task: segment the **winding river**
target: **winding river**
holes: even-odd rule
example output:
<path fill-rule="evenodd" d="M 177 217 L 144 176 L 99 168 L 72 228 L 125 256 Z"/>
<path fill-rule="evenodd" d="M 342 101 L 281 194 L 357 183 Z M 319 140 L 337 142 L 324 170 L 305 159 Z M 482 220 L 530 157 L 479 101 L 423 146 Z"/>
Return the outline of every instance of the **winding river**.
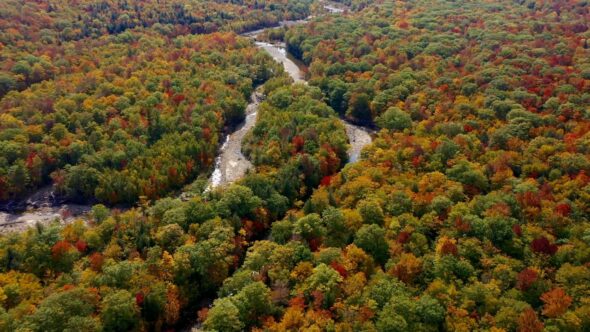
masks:
<path fill-rule="evenodd" d="M 39 222 L 45 224 L 57 219 L 63 222 L 69 222 L 88 213 L 92 205 L 64 204 L 55 204 L 52 187 L 46 187 L 31 195 L 26 201 L 26 211 L 16 213 L 0 212 L 0 233 L 25 230 Z M 237 130 L 226 136 L 215 162 L 215 168 L 210 179 L 209 189 L 229 184 L 242 178 L 249 170 L 253 169 L 253 165 L 241 152 L 242 142 L 245 136 L 256 124 L 258 107 L 263 97 L 262 93 L 258 90 L 251 95 L 251 99 L 246 109 L 246 119 Z M 267 29 L 259 29 L 242 35 L 253 39 L 256 46 L 270 54 L 274 60 L 282 64 L 286 72 L 292 77 L 295 82 L 305 82 L 303 70 L 287 52 L 284 43 L 269 43 L 256 40 L 257 36 Z M 348 153 L 350 163 L 359 160 L 362 148 L 372 142 L 370 130 L 350 123 L 343 119 L 339 119 L 345 126 L 350 145 Z M 346 9 L 336 4 L 325 3 L 324 8 L 330 13 L 342 13 Z M 299 20 L 297 21 L 284 21 L 279 24 L 282 26 L 290 26 L 307 23 L 309 20 Z"/>
<path fill-rule="evenodd" d="M 246 113 L 246 119 L 239 129 L 226 137 L 215 163 L 215 168 L 210 180 L 210 188 L 227 185 L 243 177 L 253 166 L 249 160 L 242 154 L 241 150 L 242 142 L 247 132 L 255 125 L 257 118 L 257 110 L 262 96 L 259 91 L 255 91 L 251 97 L 251 103 L 247 106 Z M 256 46 L 270 54 L 274 60 L 282 64 L 286 72 L 291 76 L 295 83 L 300 82 L 305 82 L 303 70 L 290 55 L 287 51 L 284 43 L 272 43 L 257 41 L 257 37 L 267 29 L 259 29 L 242 35 L 254 39 Z M 365 128 L 340 119 L 344 126 L 349 140 L 350 146 L 348 153 L 349 157 L 349 162 L 354 162 L 358 160 L 363 147 L 371 143 L 372 139 L 370 130 Z M 342 13 L 345 9 L 327 4 L 324 7 L 331 13 Z M 281 22 L 279 26 L 290 26 L 298 24 L 305 24 L 308 20 L 301 20 L 297 21 L 289 21 Z"/>

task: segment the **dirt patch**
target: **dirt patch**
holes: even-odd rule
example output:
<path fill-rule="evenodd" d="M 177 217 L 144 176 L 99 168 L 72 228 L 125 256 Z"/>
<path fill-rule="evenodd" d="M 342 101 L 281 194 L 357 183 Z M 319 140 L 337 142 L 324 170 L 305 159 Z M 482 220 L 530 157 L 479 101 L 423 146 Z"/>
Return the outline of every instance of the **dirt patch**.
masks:
<path fill-rule="evenodd" d="M 29 228 L 34 226 L 38 223 L 46 225 L 56 220 L 62 223 L 69 223 L 84 217 L 90 210 L 92 206 L 69 204 L 65 204 L 61 206 L 50 207 L 46 206 L 20 213 L 11 214 L 13 213 L 0 212 L 0 234 L 4 234 L 12 232 L 21 232 Z"/>
<path fill-rule="evenodd" d="M 246 118 L 243 124 L 235 131 L 227 136 L 225 141 L 220 150 L 215 162 L 215 168 L 211 178 L 210 188 L 222 186 L 236 181 L 243 177 L 249 169 L 253 169 L 253 165 L 243 154 L 241 150 L 243 140 L 245 136 L 254 126 L 256 122 L 257 113 L 260 102 L 262 99 L 262 95 L 260 91 L 255 91 L 251 96 L 251 101 L 246 110 Z"/>
<path fill-rule="evenodd" d="M 372 142 L 371 132 L 367 129 L 350 123 L 345 121 L 346 120 L 341 120 L 346 129 L 346 131 L 349 141 L 350 147 L 348 151 L 349 158 L 349 162 L 356 162 L 360 157 L 361 152 L 364 147 L 368 145 Z"/>

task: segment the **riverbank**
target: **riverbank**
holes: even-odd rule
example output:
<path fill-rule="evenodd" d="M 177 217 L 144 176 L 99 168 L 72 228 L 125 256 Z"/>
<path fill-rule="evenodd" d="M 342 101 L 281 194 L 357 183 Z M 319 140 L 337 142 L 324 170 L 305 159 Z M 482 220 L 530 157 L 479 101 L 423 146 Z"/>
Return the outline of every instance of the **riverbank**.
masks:
<path fill-rule="evenodd" d="M 251 94 L 250 103 L 246 108 L 246 116 L 244 122 L 239 126 L 237 130 L 232 133 L 227 135 L 223 144 L 215 161 L 215 168 L 210 180 L 210 184 L 208 188 L 213 188 L 236 181 L 245 175 L 249 170 L 253 169 L 253 165 L 242 153 L 241 148 L 241 144 L 246 134 L 255 126 L 258 108 L 263 98 L 259 88 Z"/>

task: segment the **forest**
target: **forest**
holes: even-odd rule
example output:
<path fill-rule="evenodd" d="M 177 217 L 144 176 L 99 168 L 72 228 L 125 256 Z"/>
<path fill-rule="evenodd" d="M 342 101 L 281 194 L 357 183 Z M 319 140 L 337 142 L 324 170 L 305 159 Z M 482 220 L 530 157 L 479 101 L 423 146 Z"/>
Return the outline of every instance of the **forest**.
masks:
<path fill-rule="evenodd" d="M 67 0 L 6 0 L 0 8 L 0 201 L 17 200 L 43 186 L 52 185 L 68 200 L 94 204 L 89 214 L 72 223 L 39 224 L 25 231 L 0 235 L 0 331 L 181 331 L 193 326 L 204 331 L 486 331 L 495 332 L 590 331 L 590 2 L 569 0 L 455 0 L 341 0 L 342 13 L 321 13 L 321 2 L 287 0 L 245 1 Z M 264 95 L 257 112 L 257 122 L 244 139 L 242 153 L 255 167 L 240 180 L 223 187 L 205 189 L 222 138 L 242 123 L 249 97 L 256 88 Z M 287 51 L 302 64 L 307 83 L 294 83 L 281 65 L 240 33 L 312 15 L 307 23 L 269 30 L 261 38 L 284 43 Z M 359 161 L 348 163 L 349 141 L 342 120 L 376 129 L 372 143 L 364 148 Z M 183 200 L 174 195 L 188 185 L 193 194 Z"/>

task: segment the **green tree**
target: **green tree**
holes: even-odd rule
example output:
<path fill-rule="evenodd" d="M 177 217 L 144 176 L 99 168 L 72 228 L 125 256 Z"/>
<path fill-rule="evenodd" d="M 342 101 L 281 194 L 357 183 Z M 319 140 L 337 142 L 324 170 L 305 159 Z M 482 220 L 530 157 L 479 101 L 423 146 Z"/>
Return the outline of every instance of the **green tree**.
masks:
<path fill-rule="evenodd" d="M 347 91 L 347 86 L 343 81 L 335 79 L 330 79 L 328 82 L 327 92 L 329 105 L 337 112 L 342 115 L 347 108 L 345 95 Z"/>
<path fill-rule="evenodd" d="M 311 240 L 313 239 L 320 238 L 326 234 L 326 230 L 323 226 L 320 216 L 318 214 L 312 213 L 301 218 L 296 221 L 293 226 L 293 234 L 298 235 L 307 240 Z"/>
<path fill-rule="evenodd" d="M 462 160 L 451 168 L 447 170 L 446 175 L 451 179 L 459 182 L 465 185 L 469 185 L 484 191 L 490 186 L 488 180 L 481 170 L 480 170 L 473 164 L 465 160 Z"/>
<path fill-rule="evenodd" d="M 142 306 L 141 313 L 144 318 L 149 321 L 156 321 L 164 315 L 167 298 L 166 295 L 166 286 L 164 282 L 159 282 L 154 285 L 151 285 L 149 291 L 145 294 Z"/>
<path fill-rule="evenodd" d="M 403 283 L 397 278 L 379 271 L 375 274 L 368 285 L 364 290 L 364 296 L 369 299 L 376 302 L 379 309 L 382 309 L 389 301 L 394 296 L 407 296 L 408 291 Z"/>
<path fill-rule="evenodd" d="M 315 267 L 310 277 L 306 279 L 302 286 L 301 291 L 308 296 L 312 296 L 314 291 L 319 291 L 324 297 L 324 307 L 330 307 L 333 303 L 339 293 L 339 285 L 343 279 L 341 275 L 335 270 L 323 263 Z"/>
<path fill-rule="evenodd" d="M 261 317 L 274 313 L 274 307 L 270 298 L 270 289 L 262 282 L 258 281 L 247 285 L 237 294 L 232 299 L 240 313 L 240 321 L 245 323 L 247 327 L 260 322 L 260 317 Z"/>
<path fill-rule="evenodd" d="M 387 261 L 389 248 L 385 238 L 385 230 L 381 227 L 375 224 L 364 225 L 359 229 L 355 235 L 354 244 L 373 256 L 377 262 L 383 264 Z"/>
<path fill-rule="evenodd" d="M 361 201 L 358 205 L 358 209 L 359 213 L 363 219 L 363 222 L 367 224 L 373 224 L 382 225 L 384 220 L 384 216 L 383 211 L 379 203 L 373 199 L 368 199 Z"/>
<path fill-rule="evenodd" d="M 348 106 L 347 115 L 352 117 L 357 120 L 361 122 L 367 123 L 372 121 L 372 117 L 370 107 L 370 101 L 371 99 L 369 95 L 365 93 L 352 93 L 350 97 Z"/>
<path fill-rule="evenodd" d="M 25 191 L 30 181 L 30 177 L 28 172 L 23 162 L 19 161 L 9 168 L 7 174 L 8 184 L 8 188 L 9 192 L 17 193 L 21 193 Z"/>
<path fill-rule="evenodd" d="M 271 235 L 272 240 L 278 243 L 284 244 L 290 240 L 293 234 L 293 225 L 291 221 L 287 220 L 283 220 L 281 221 L 277 221 L 272 224 Z"/>
<path fill-rule="evenodd" d="M 53 331 L 57 332 L 84 326 L 91 329 L 88 331 L 99 331 L 98 325 L 91 316 L 95 312 L 98 299 L 97 295 L 89 292 L 85 289 L 81 288 L 75 288 L 70 290 L 56 293 L 49 295 L 39 306 L 33 315 L 30 316 L 31 327 L 33 331 L 45 331 L 49 332 Z"/>
<path fill-rule="evenodd" d="M 346 220 L 344 214 L 338 209 L 330 207 L 323 211 L 322 216 L 322 222 L 326 230 L 326 239 L 325 244 L 328 246 L 338 247 L 342 247 L 349 243 L 349 240 L 351 236 L 351 230 L 349 230 L 346 224 Z"/>
<path fill-rule="evenodd" d="M 126 290 L 118 290 L 106 296 L 105 297 L 102 303 L 100 316 L 103 324 L 104 331 L 111 331 L 116 332 L 121 331 L 131 331 L 137 329 L 139 322 L 139 310 L 134 296 Z"/>
<path fill-rule="evenodd" d="M 240 319 L 240 314 L 239 310 L 229 297 L 215 300 L 212 307 L 209 311 L 206 319 L 203 325 L 206 331 L 217 331 L 219 332 L 224 331 L 230 332 L 237 331 L 242 331 L 245 327 L 244 323 Z"/>
<path fill-rule="evenodd" d="M 177 224 L 170 224 L 158 228 L 155 235 L 156 242 L 163 248 L 168 251 L 172 252 L 184 242 L 185 236 L 184 232 L 181 226 Z"/>
<path fill-rule="evenodd" d="M 250 188 L 239 185 L 233 185 L 223 192 L 221 199 L 217 202 L 217 210 L 220 215 L 224 217 L 228 217 L 235 215 L 242 217 L 251 216 L 257 207 L 261 206 L 262 201 L 259 197 L 255 196 Z"/>
<path fill-rule="evenodd" d="M 444 321 L 446 312 L 444 307 L 435 299 L 429 295 L 425 295 L 419 298 L 417 305 L 417 313 L 423 322 L 432 326 L 438 326 Z"/>
<path fill-rule="evenodd" d="M 244 120 L 246 104 L 244 100 L 240 98 L 236 98 L 236 96 L 231 97 L 227 97 L 221 102 L 221 106 L 224 110 L 223 117 L 224 115 L 225 124 L 229 126 L 234 126 L 240 123 Z"/>
<path fill-rule="evenodd" d="M 95 223 L 99 224 L 103 222 L 109 215 L 110 214 L 110 210 L 105 206 L 101 204 L 98 204 L 93 206 L 90 213 Z"/>
<path fill-rule="evenodd" d="M 376 326 L 378 331 L 389 332 L 402 332 L 408 330 L 408 325 L 405 319 L 400 315 L 396 313 L 389 310 L 381 312 L 377 321 Z"/>
<path fill-rule="evenodd" d="M 3 73 L 1 73 L 0 76 L 0 97 L 4 96 L 7 93 L 12 90 L 16 88 L 16 84 L 17 84 L 13 77 Z"/>
<path fill-rule="evenodd" d="M 186 217 L 188 224 L 202 223 L 215 217 L 215 212 L 211 204 L 207 202 L 203 202 L 197 199 L 196 199 L 189 202 L 186 211 Z"/>
<path fill-rule="evenodd" d="M 254 282 L 253 278 L 256 274 L 252 270 L 246 269 L 241 269 L 236 271 L 232 276 L 224 280 L 223 284 L 220 288 L 218 292 L 219 297 L 226 297 L 231 295 L 236 294 L 247 285 Z"/>
<path fill-rule="evenodd" d="M 70 200 L 81 202 L 94 197 L 94 193 L 97 186 L 98 186 L 100 173 L 94 168 L 84 165 L 78 165 L 70 168 L 69 169 L 66 174 L 65 185 L 65 190 L 66 194 Z"/>
<path fill-rule="evenodd" d="M 397 107 L 389 107 L 381 116 L 377 117 L 376 122 L 380 127 L 392 130 L 403 131 L 404 129 L 411 128 L 412 122 L 410 115 L 409 115 Z"/>

